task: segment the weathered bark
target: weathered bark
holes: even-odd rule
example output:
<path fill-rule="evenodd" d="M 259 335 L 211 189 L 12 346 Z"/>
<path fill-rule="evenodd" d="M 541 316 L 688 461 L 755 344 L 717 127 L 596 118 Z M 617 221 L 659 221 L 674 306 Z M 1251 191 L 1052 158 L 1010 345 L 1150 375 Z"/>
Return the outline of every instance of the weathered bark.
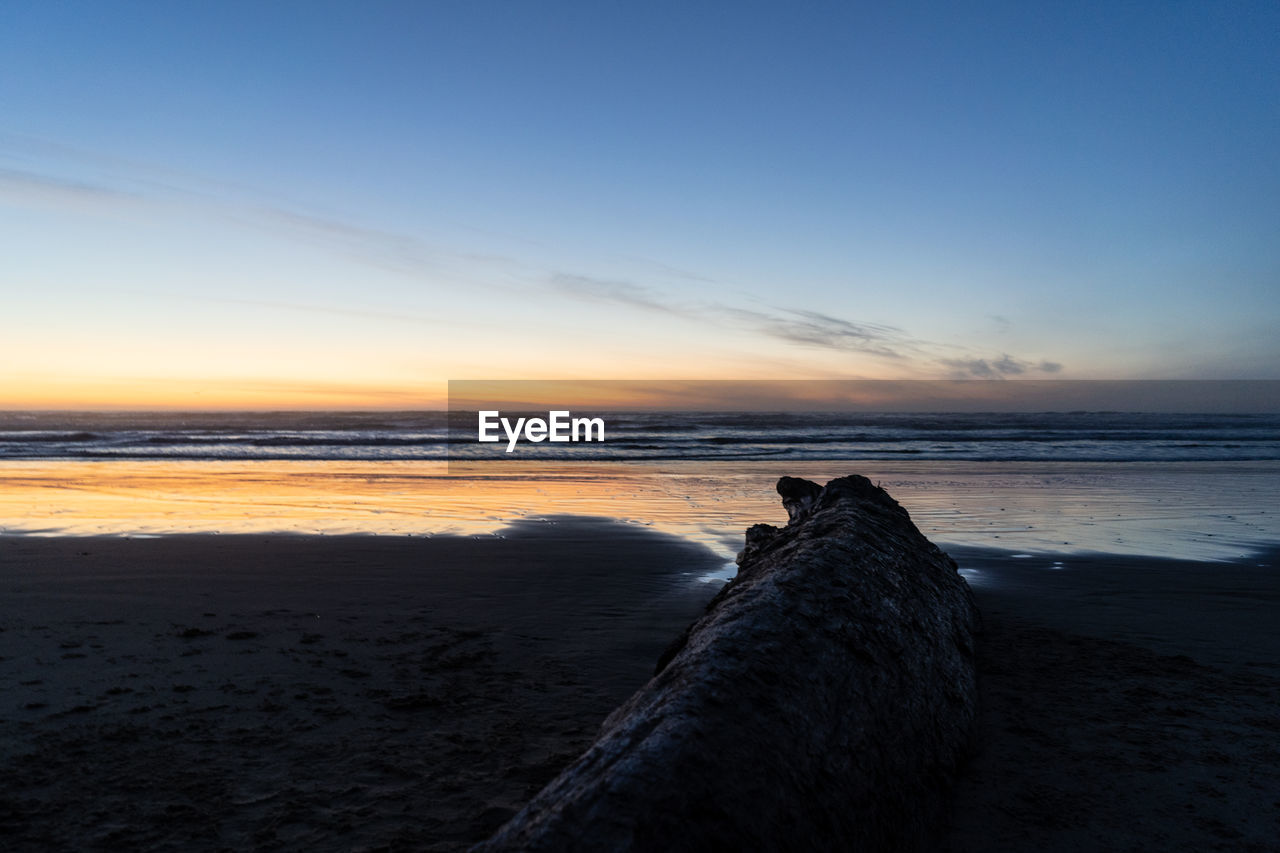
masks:
<path fill-rule="evenodd" d="M 915 528 L 904 509 L 864 477 L 837 478 L 825 487 L 788 477 L 777 484 L 792 521 L 783 529 L 760 524 L 749 529 L 738 575 L 660 660 L 658 674 L 606 720 L 596 743 L 478 850 L 904 850 L 925 844 L 968 744 L 976 699 L 972 644 L 976 609 L 955 564 Z"/>

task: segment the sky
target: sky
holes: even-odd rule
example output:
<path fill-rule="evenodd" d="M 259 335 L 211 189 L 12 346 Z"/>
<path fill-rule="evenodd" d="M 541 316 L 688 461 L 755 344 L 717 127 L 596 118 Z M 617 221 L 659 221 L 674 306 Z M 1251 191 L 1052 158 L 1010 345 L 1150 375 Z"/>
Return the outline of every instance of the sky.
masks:
<path fill-rule="evenodd" d="M 1280 379 L 1280 6 L 1272 2 L 868 3 L 774 2 L 348 2 L 92 3 L 11 1 L 0 7 L 0 408 L 416 408 L 438 404 L 448 379 Z"/>

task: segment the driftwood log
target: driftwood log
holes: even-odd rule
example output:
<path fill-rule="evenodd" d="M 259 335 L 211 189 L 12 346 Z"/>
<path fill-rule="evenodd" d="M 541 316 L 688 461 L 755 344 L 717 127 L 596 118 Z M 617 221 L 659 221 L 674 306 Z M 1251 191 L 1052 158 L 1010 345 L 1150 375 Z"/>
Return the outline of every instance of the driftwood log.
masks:
<path fill-rule="evenodd" d="M 738 575 L 664 655 L 653 678 L 605 721 L 596 743 L 476 851 L 654 850 L 910 850 L 928 843 L 968 744 L 977 702 L 972 649 L 976 615 L 970 592 L 952 560 L 923 536 L 892 497 L 863 477 L 852 476 L 819 485 L 787 477 L 777 483 L 791 520 L 784 529 L 760 524 L 749 528 Z"/>

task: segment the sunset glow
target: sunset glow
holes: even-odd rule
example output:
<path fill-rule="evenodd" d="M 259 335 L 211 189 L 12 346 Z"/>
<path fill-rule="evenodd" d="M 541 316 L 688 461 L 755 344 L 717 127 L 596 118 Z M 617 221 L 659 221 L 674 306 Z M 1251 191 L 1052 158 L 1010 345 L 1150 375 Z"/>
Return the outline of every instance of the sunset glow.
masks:
<path fill-rule="evenodd" d="M 1038 9 L 997 3 L 977 29 L 959 12 L 864 11 L 837 4 L 801 13 L 784 5 L 709 16 L 697 10 L 481 3 L 349 7 L 241 4 L 123 14 L 104 4 L 8 4 L 0 18 L 0 228 L 5 246 L 0 271 L 0 409 L 392 409 L 440 407 L 446 379 L 1251 379 L 1280 377 L 1276 324 L 1280 187 L 1274 114 L 1275 8 L 1257 4 Z"/>
<path fill-rule="evenodd" d="M 1280 2 L 1029 2 L 707 0 L 0 0 L 0 696 L 0 815 L 5 849 L 154 851 L 867 849 L 1018 850 L 1274 849 L 1280 687 Z"/>

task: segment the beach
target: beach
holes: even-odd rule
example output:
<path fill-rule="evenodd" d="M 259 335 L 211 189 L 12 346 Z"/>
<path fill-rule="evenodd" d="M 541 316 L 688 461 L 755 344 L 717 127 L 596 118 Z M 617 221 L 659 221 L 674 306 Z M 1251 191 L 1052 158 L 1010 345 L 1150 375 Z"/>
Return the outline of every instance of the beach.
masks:
<path fill-rule="evenodd" d="M 697 577 L 722 562 L 704 549 L 642 528 L 596 519 L 548 520 L 485 537 L 176 536 L 158 539 L 0 537 L 0 695 L 4 696 L 0 832 L 9 850 L 460 849 L 487 836 L 589 744 L 603 718 L 648 678 L 659 655 L 719 587 Z"/>
<path fill-rule="evenodd" d="M 1280 552 L 1265 549 L 1235 562 L 1199 562 L 1100 554 L 1030 556 L 1007 551 L 953 548 L 953 554 L 970 580 L 985 623 L 977 648 L 980 711 L 974 756 L 958 791 L 950 825 L 938 849 L 948 851 L 1280 850 L 1280 695 L 1280 576 Z"/>
<path fill-rule="evenodd" d="M 729 577 L 749 524 L 786 522 L 772 485 L 781 472 L 824 480 L 855 467 L 886 487 L 926 535 L 955 557 L 983 613 L 978 655 L 981 708 L 974 755 L 940 846 L 947 850 L 1276 849 L 1280 754 L 1280 634 L 1277 629 L 1280 462 L 1042 462 L 714 463 L 503 466 L 460 475 L 439 464 L 321 461 L 5 461 L 0 519 L 0 695 L 4 696 L 0 830 L 15 849 L 461 849 L 487 836 L 592 741 L 603 719 L 647 680 L 659 655 Z"/>
<path fill-rule="evenodd" d="M 598 519 L 559 518 L 516 525 L 490 537 L 234 536 L 2 538 L 4 789 L 0 825 L 11 849 L 460 849 L 487 836 L 591 742 L 602 720 L 648 678 L 659 654 L 720 586 L 701 577 L 722 562 L 708 549 L 633 525 Z M 972 584 L 985 622 L 978 653 L 982 706 L 975 749 L 940 850 L 1269 850 L 1280 828 L 1280 633 L 1271 617 L 1280 601 L 1274 550 L 1234 563 L 1199 563 L 1099 555 L 1028 557 L 994 549 L 956 548 L 954 555 Z"/>

